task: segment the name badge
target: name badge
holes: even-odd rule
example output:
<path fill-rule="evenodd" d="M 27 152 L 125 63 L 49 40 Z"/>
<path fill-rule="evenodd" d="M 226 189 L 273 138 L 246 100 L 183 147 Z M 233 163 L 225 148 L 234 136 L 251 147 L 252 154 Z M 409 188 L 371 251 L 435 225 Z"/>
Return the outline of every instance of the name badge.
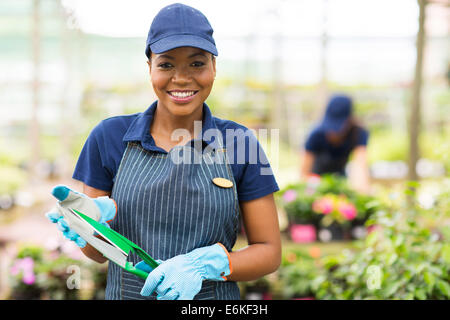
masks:
<path fill-rule="evenodd" d="M 213 183 L 218 186 L 224 188 L 229 188 L 233 187 L 233 182 L 227 179 L 219 177 L 217 177 L 212 179 Z"/>

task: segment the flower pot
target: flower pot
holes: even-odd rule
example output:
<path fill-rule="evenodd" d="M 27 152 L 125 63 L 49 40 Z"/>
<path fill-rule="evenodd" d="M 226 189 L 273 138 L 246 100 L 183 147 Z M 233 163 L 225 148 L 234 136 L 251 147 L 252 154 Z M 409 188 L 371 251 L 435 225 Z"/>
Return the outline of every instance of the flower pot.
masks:
<path fill-rule="evenodd" d="M 292 224 L 290 227 L 290 236 L 292 241 L 296 243 L 308 243 L 315 242 L 317 237 L 316 234 L 316 227 L 312 224 Z"/>

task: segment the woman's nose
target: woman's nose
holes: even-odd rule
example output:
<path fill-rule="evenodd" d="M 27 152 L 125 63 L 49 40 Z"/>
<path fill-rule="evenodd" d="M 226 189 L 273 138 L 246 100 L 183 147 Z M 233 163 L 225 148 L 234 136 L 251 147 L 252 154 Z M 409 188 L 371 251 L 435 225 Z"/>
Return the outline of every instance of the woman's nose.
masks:
<path fill-rule="evenodd" d="M 189 83 L 190 82 L 192 78 L 190 73 L 188 69 L 187 71 L 187 68 L 177 68 L 175 73 L 172 78 L 172 82 L 179 84 Z"/>

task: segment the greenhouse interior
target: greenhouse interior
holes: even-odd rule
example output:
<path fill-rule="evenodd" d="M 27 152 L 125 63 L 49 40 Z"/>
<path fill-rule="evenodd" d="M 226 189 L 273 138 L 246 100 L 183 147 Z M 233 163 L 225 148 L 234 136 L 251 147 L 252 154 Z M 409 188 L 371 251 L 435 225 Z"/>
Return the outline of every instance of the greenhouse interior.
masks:
<path fill-rule="evenodd" d="M 268 240 L 273 233 L 254 229 L 266 227 L 271 208 L 265 206 L 259 222 L 250 203 L 263 199 L 239 199 L 240 194 L 251 194 L 250 184 L 261 191 L 274 179 L 277 189 L 263 198 L 274 204 L 280 260 L 275 268 L 247 280 L 239 280 L 239 262 L 233 270 L 241 300 L 449 300 L 450 291 L 450 6 L 446 0 L 343 0 L 223 1 L 187 0 L 182 4 L 201 10 L 212 26 L 218 53 L 214 59 L 214 86 L 205 101 L 212 115 L 232 125 L 248 128 L 264 152 L 272 172 L 269 176 L 250 177 L 252 164 L 232 164 L 234 177 L 225 179 L 232 187 L 216 182 L 210 187 L 226 192 L 236 190 L 236 234 L 227 253 L 229 261 L 237 261 L 240 252 L 250 254 L 259 236 Z M 63 202 L 55 200 L 55 186 L 63 185 L 79 193 L 86 192 L 86 187 L 112 191 L 73 177 L 82 155 L 87 159 L 93 156 L 86 141 L 104 119 L 126 119 L 145 113 L 156 100 L 160 110 L 161 93 L 157 90 L 153 64 L 145 55 L 146 41 L 153 18 L 173 1 L 2 0 L 0 6 L 0 161 L 0 300 L 104 300 L 111 296 L 112 261 L 98 263 L 49 220 L 48 213 Z M 332 117 L 331 107 L 348 100 L 351 110 L 351 127 L 323 133 L 319 138 L 314 133 Z M 177 206 L 178 194 L 171 201 L 170 190 L 184 183 L 172 181 L 168 192 L 155 201 L 159 206 L 181 212 L 190 206 Z M 340 142 L 351 145 L 348 155 L 333 158 L 323 150 L 329 145 L 337 151 Z M 203 200 L 206 209 L 222 201 L 220 191 L 215 199 Z M 137 242 L 150 256 L 152 246 Z M 261 271 L 263 262 L 254 260 L 256 273 Z M 118 218 L 123 206 L 117 198 Z M 108 154 L 98 154 L 106 164 Z M 170 96 L 176 101 L 188 98 Z"/>

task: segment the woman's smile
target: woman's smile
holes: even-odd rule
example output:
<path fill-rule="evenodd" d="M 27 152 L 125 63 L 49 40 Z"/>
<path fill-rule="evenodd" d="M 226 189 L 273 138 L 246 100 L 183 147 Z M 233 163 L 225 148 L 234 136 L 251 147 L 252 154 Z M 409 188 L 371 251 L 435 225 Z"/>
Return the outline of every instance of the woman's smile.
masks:
<path fill-rule="evenodd" d="M 171 91 L 167 91 L 173 102 L 182 104 L 184 103 L 188 103 L 194 99 L 198 92 L 198 90 L 169 90 Z"/>

